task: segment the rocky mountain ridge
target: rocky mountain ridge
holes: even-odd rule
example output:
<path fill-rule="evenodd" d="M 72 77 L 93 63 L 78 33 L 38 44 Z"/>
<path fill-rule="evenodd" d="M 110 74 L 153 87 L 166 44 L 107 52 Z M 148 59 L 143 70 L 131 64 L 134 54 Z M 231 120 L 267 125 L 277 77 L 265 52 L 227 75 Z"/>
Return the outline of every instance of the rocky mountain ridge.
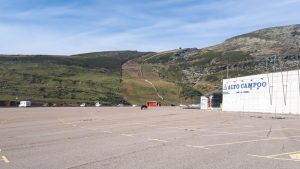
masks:
<path fill-rule="evenodd" d="M 209 92 L 209 90 L 217 90 L 221 88 L 221 82 L 223 78 L 227 78 L 227 69 L 229 77 L 233 77 L 267 72 L 297 69 L 299 64 L 300 56 L 300 24 L 296 25 L 292 25 L 277 27 L 263 29 L 252 32 L 227 39 L 223 43 L 210 47 L 199 49 L 190 48 L 173 50 L 168 52 L 156 53 L 155 56 L 151 55 L 141 57 L 136 59 L 137 62 L 142 64 L 146 63 L 156 65 L 168 65 L 177 66 L 179 71 L 185 76 L 181 80 L 203 92 Z M 179 79 L 175 79 L 175 81 L 179 81 Z M 214 83 L 213 87 L 210 86 Z"/>

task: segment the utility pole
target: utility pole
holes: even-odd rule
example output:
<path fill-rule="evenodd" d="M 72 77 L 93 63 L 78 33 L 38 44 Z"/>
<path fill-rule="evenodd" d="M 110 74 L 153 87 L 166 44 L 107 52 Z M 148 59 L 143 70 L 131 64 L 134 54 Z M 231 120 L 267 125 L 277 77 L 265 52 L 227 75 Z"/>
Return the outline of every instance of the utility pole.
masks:
<path fill-rule="evenodd" d="M 299 92 L 299 96 L 300 98 L 300 76 L 299 63 L 300 65 L 299 61 L 300 47 L 298 42 L 297 41 L 297 36 L 296 38 L 297 32 L 295 32 L 297 31 L 293 32 L 292 36 L 294 37 L 294 41 L 296 45 L 296 49 L 297 63 L 297 68 L 298 80 Z M 297 103 L 298 108 L 297 115 L 299 115 L 299 106 Z M 299 103 L 299 98 L 298 100 Z"/>
<path fill-rule="evenodd" d="M 266 73 L 268 73 L 268 61 L 267 57 L 265 61 L 266 65 Z"/>
<path fill-rule="evenodd" d="M 297 55 L 297 68 L 299 71 L 299 60 L 300 62 L 299 58 L 300 50 L 299 44 L 300 43 L 296 42 L 297 48 L 299 53 Z"/>
<path fill-rule="evenodd" d="M 229 56 L 227 56 L 227 80 L 229 77 Z"/>
<path fill-rule="evenodd" d="M 228 68 L 229 66 L 227 64 L 227 80 L 229 77 L 229 72 Z"/>
<path fill-rule="evenodd" d="M 276 59 L 277 59 L 275 54 L 273 62 L 273 72 L 276 72 Z"/>
<path fill-rule="evenodd" d="M 300 95 L 300 73 L 299 66 L 300 62 L 299 64 L 300 60 L 299 59 L 300 49 L 299 44 L 297 41 L 296 43 L 298 51 L 297 58 L 297 67 L 298 79 L 299 93 L 299 97 Z"/>

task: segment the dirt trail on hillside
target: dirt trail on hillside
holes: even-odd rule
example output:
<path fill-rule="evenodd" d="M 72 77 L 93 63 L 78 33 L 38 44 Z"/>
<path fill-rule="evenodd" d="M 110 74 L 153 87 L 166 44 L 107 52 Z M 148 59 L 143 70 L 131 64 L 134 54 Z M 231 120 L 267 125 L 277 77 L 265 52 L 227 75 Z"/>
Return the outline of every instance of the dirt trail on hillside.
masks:
<path fill-rule="evenodd" d="M 125 76 L 130 76 L 135 77 L 142 78 L 143 76 L 141 65 L 134 61 L 130 60 L 131 61 L 128 61 L 122 65 L 122 75 Z"/>

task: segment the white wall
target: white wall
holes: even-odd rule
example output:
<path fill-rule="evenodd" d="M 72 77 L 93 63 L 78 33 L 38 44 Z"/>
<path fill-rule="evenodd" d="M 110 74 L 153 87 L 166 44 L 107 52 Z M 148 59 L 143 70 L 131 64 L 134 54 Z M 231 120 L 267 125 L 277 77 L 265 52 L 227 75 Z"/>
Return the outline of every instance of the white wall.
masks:
<path fill-rule="evenodd" d="M 223 105 L 222 107 L 223 111 L 233 111 L 256 112 L 262 112 L 279 113 L 290 114 L 288 113 L 296 114 L 300 114 L 300 70 L 294 70 L 296 71 L 280 72 L 272 73 L 241 77 L 223 80 Z"/>
<path fill-rule="evenodd" d="M 204 96 L 201 96 L 200 99 L 200 109 L 204 109 L 204 110 L 208 109 L 208 98 Z"/>

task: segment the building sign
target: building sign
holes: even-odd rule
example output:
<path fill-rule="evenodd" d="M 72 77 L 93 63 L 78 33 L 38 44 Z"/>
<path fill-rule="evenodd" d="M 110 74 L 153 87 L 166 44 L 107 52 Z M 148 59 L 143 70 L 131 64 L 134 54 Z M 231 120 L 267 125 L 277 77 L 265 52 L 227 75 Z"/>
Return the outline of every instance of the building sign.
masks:
<path fill-rule="evenodd" d="M 238 81 L 233 81 L 225 83 L 223 87 L 223 94 L 230 94 L 230 91 L 236 91 L 236 93 L 249 93 L 251 90 L 256 89 L 258 90 L 262 88 L 266 88 L 268 84 L 267 82 L 262 79 L 262 80 L 255 82 L 254 83 L 252 79 L 250 82 Z"/>

